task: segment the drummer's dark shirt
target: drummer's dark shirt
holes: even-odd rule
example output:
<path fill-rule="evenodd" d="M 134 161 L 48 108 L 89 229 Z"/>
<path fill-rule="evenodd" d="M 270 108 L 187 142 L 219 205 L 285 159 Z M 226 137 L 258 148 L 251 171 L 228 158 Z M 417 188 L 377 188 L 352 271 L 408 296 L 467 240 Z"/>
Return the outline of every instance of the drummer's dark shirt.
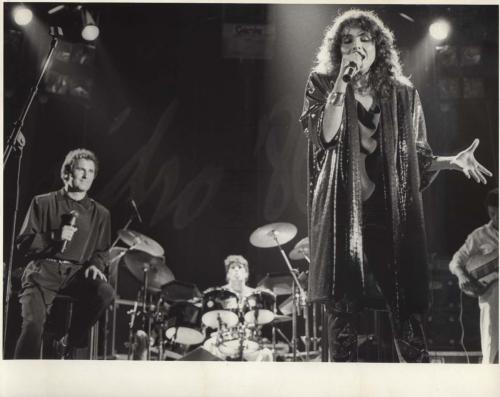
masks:
<path fill-rule="evenodd" d="M 57 191 L 35 196 L 31 203 L 16 242 L 18 250 L 28 259 L 52 258 L 65 260 L 86 266 L 94 265 L 103 271 L 107 261 L 111 235 L 110 213 L 105 207 L 87 196 L 79 201 L 74 200 L 68 196 L 65 190 L 61 189 Z M 68 243 L 64 253 L 59 252 L 63 242 L 53 240 L 52 235 L 67 223 L 67 215 L 72 211 L 76 211 L 78 215 L 75 225 L 77 229 L 73 236 L 72 240 Z"/>

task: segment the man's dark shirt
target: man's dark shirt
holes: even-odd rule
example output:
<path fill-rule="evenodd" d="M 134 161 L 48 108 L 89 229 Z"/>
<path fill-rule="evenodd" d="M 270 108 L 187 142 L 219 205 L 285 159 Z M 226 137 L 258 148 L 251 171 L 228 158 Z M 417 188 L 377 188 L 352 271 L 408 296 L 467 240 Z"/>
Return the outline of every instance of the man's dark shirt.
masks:
<path fill-rule="evenodd" d="M 87 196 L 80 201 L 76 201 L 69 197 L 64 189 L 41 195 L 35 196 L 31 203 L 19 235 L 16 240 L 18 250 L 24 254 L 28 259 L 53 258 L 70 261 L 87 267 L 94 265 L 102 271 L 106 265 L 111 236 L 110 214 L 106 208 Z M 52 238 L 53 234 L 60 230 L 67 223 L 65 219 L 71 211 L 76 211 L 78 215 L 75 225 L 77 229 L 71 241 L 67 243 L 65 251 L 61 254 L 62 241 L 56 241 Z"/>

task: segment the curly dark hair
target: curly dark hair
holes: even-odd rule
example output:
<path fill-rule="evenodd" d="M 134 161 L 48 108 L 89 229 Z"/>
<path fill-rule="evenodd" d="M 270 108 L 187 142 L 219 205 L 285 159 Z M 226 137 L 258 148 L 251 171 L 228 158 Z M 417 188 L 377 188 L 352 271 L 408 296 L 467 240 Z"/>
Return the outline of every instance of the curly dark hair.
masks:
<path fill-rule="evenodd" d="M 61 167 L 60 176 L 64 183 L 67 176 L 72 170 L 76 161 L 80 159 L 84 159 L 89 160 L 94 162 L 95 168 L 95 176 L 97 176 L 98 169 L 99 165 L 96 155 L 92 151 L 85 149 L 80 148 L 71 151 L 67 154 L 63 163 Z"/>
<path fill-rule="evenodd" d="M 370 33 L 375 43 L 376 53 L 374 62 L 370 68 L 368 84 L 374 89 L 377 94 L 386 97 L 394 85 L 402 85 L 413 86 L 408 78 L 403 75 L 399 55 L 394 43 L 394 36 L 392 32 L 381 20 L 374 12 L 356 9 L 351 9 L 336 17 L 331 25 L 326 29 L 322 44 L 319 49 L 313 71 L 324 74 L 336 76 L 339 72 L 342 57 L 341 52 L 341 44 L 342 34 L 346 28 L 353 27 L 357 27 Z"/>

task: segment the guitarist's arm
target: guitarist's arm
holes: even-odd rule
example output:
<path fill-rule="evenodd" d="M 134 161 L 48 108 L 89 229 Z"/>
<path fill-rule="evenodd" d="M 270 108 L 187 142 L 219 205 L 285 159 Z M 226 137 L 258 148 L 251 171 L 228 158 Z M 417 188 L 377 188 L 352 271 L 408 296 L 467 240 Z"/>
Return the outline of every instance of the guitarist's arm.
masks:
<path fill-rule="evenodd" d="M 465 242 L 454 255 L 449 265 L 450 272 L 456 276 L 458 280 L 458 284 L 461 290 L 471 290 L 474 286 L 474 282 L 467 272 L 465 266 L 470 257 L 473 255 L 474 249 L 474 245 L 473 236 L 470 234 Z"/>

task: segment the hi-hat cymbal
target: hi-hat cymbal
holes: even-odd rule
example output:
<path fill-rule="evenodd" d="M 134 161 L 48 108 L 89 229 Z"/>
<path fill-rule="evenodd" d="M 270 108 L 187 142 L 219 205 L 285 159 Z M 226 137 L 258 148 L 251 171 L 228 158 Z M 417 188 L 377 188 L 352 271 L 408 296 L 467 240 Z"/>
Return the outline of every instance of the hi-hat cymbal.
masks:
<path fill-rule="evenodd" d="M 277 241 L 282 245 L 288 242 L 294 238 L 297 233 L 297 227 L 290 223 L 279 222 L 262 226 L 257 229 L 251 234 L 250 239 L 251 244 L 257 247 L 264 248 L 274 247 L 278 246 Z"/>
<path fill-rule="evenodd" d="M 119 238 L 132 249 L 142 251 L 147 253 L 153 256 L 158 257 L 164 255 L 164 251 L 160 244 L 159 244 L 154 240 L 138 232 L 126 229 L 122 229 L 118 231 Z"/>
<path fill-rule="evenodd" d="M 296 244 L 294 248 L 289 254 L 289 258 L 293 260 L 301 260 L 307 258 L 305 257 L 310 257 L 309 252 L 309 241 L 308 237 L 305 237 Z"/>
<path fill-rule="evenodd" d="M 135 250 L 131 250 L 124 255 L 124 262 L 126 267 L 141 284 L 144 284 L 144 277 L 145 269 L 147 269 L 148 277 L 148 282 L 147 289 L 154 291 L 160 291 L 162 286 L 163 286 L 169 282 L 175 280 L 175 278 L 171 270 L 165 265 L 163 257 L 158 257 L 152 256 L 143 251 Z"/>

